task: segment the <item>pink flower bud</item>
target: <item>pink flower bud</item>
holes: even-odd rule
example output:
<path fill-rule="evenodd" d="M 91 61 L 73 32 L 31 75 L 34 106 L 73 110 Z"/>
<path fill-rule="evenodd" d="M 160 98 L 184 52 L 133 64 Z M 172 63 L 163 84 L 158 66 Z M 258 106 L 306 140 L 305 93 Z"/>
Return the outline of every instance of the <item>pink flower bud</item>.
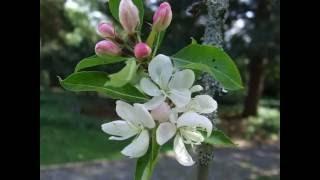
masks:
<path fill-rule="evenodd" d="M 95 51 L 98 56 L 109 55 L 119 55 L 121 53 L 121 49 L 113 42 L 109 40 L 102 40 L 97 43 L 95 47 Z"/>
<path fill-rule="evenodd" d="M 151 111 L 151 116 L 156 120 L 160 122 L 163 122 L 168 121 L 170 112 L 170 106 L 165 102 L 164 102 L 156 108 Z"/>
<path fill-rule="evenodd" d="M 133 34 L 135 31 L 140 22 L 139 17 L 139 11 L 138 9 L 132 1 L 133 0 L 121 0 L 119 7 L 119 19 L 121 24 L 125 31 L 129 34 Z"/>
<path fill-rule="evenodd" d="M 114 38 L 115 36 L 115 30 L 112 24 L 110 23 L 104 22 L 100 22 L 97 29 L 100 35 L 104 38 Z"/>
<path fill-rule="evenodd" d="M 151 48 L 145 43 L 141 43 L 143 42 L 136 44 L 134 48 L 134 53 L 136 58 L 138 59 L 142 59 L 147 57 L 150 56 L 151 52 Z"/>
<path fill-rule="evenodd" d="M 159 7 L 156 11 L 153 17 L 153 26 L 154 30 L 159 31 L 157 32 L 165 30 L 170 24 L 172 19 L 172 13 L 170 4 L 166 2 L 162 3 L 161 3 Z"/>

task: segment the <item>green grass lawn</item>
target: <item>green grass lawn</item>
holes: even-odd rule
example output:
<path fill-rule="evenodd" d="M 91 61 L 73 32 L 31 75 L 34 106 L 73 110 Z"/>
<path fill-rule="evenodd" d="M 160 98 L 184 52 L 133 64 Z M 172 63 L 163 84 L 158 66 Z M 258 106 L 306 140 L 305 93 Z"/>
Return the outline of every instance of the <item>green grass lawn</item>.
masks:
<path fill-rule="evenodd" d="M 40 110 L 40 164 L 52 164 L 88 160 L 99 159 L 103 158 L 108 159 L 116 159 L 122 157 L 120 151 L 129 141 L 109 141 L 107 135 L 101 131 L 100 125 L 104 122 L 108 122 L 100 119 L 86 116 L 72 110 L 72 106 L 81 105 L 81 97 L 68 93 L 59 94 L 45 93 L 40 96 L 41 105 Z"/>
<path fill-rule="evenodd" d="M 278 175 L 274 176 L 260 176 L 255 179 L 257 180 L 280 180 L 280 176 Z"/>
<path fill-rule="evenodd" d="M 108 135 L 101 131 L 101 124 L 108 121 L 108 116 L 105 119 L 101 118 L 91 117 L 83 115 L 75 110 L 77 106 L 81 106 L 89 102 L 85 100 L 90 98 L 83 96 L 78 96 L 72 93 L 42 93 L 40 97 L 40 161 L 41 165 L 45 165 L 52 164 L 100 159 L 114 159 L 125 158 L 120 154 L 121 149 L 131 142 L 132 139 L 124 141 L 108 141 Z M 168 148 L 164 146 L 163 150 L 167 150 Z"/>

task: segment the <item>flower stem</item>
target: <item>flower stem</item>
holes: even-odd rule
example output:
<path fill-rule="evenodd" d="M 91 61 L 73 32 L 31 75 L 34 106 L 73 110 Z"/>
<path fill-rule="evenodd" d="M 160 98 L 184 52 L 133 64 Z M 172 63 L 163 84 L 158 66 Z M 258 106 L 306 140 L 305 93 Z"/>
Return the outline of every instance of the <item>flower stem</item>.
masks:
<path fill-rule="evenodd" d="M 135 180 L 151 180 L 153 172 L 154 169 L 158 159 L 158 155 L 160 151 L 161 146 L 158 145 L 156 141 L 156 133 L 157 125 L 156 127 L 152 129 L 151 134 L 150 142 L 148 151 L 147 152 L 144 156 L 140 157 L 137 161 L 135 175 Z"/>
<path fill-rule="evenodd" d="M 140 33 L 136 33 L 138 41 L 139 42 L 143 41 L 141 39 Z"/>
<path fill-rule="evenodd" d="M 153 172 L 153 171 L 158 160 L 158 155 L 160 151 L 160 146 L 157 144 L 156 139 L 156 129 L 155 127 L 152 131 L 151 142 L 152 140 L 151 144 L 152 152 L 151 150 L 151 155 L 149 163 L 149 168 L 148 179 L 151 179 Z"/>
<path fill-rule="evenodd" d="M 149 46 L 149 47 L 153 48 L 153 45 L 155 37 L 157 34 L 157 32 L 152 29 L 152 30 L 149 35 L 147 39 L 147 41 L 146 41 Z"/>
<path fill-rule="evenodd" d="M 154 58 L 154 55 L 155 57 L 157 51 L 159 47 L 160 41 L 160 33 L 157 33 L 157 37 L 155 47 L 153 51 L 152 58 Z"/>

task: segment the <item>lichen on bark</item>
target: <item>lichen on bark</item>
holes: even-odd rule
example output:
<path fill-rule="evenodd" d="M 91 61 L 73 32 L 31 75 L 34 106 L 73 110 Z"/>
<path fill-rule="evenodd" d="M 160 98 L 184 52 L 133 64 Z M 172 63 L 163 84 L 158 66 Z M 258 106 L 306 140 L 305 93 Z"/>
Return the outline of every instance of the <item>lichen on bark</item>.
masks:
<path fill-rule="evenodd" d="M 218 47 L 223 48 L 223 29 L 225 21 L 227 17 L 227 13 L 229 4 L 229 0 L 206 0 L 207 12 L 208 10 L 207 20 L 203 40 L 203 44 L 213 45 Z M 213 146 L 204 142 L 203 144 L 199 146 L 197 150 L 198 154 L 198 180 L 207 180 L 209 176 L 209 165 L 213 158 Z M 220 83 L 219 83 L 209 75 L 205 73 L 200 76 L 200 78 L 196 81 L 204 87 L 204 90 L 200 93 L 207 94 L 215 98 L 215 97 L 220 96 L 226 93 L 226 92 Z M 217 112 L 213 113 L 206 116 L 213 122 L 215 128 L 216 126 Z"/>

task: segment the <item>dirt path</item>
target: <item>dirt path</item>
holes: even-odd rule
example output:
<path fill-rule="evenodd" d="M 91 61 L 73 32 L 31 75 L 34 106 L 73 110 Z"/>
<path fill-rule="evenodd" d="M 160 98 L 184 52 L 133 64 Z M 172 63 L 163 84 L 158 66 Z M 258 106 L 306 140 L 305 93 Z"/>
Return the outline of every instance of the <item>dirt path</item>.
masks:
<path fill-rule="evenodd" d="M 280 169 L 280 149 L 278 145 L 265 145 L 258 147 L 245 148 L 237 149 L 217 149 L 215 152 L 215 159 L 211 168 L 212 172 L 210 180 L 275 180 L 279 179 Z M 132 180 L 135 165 L 134 160 L 124 159 L 126 160 L 114 161 L 102 161 L 83 163 L 79 163 L 60 166 L 42 167 L 40 171 L 40 179 L 43 180 Z M 174 158 L 169 154 L 162 157 L 156 167 L 153 178 L 152 180 L 195 180 L 196 166 L 190 167 L 184 167 L 178 164 Z M 273 176 L 273 178 L 263 178 L 260 176 Z"/>

